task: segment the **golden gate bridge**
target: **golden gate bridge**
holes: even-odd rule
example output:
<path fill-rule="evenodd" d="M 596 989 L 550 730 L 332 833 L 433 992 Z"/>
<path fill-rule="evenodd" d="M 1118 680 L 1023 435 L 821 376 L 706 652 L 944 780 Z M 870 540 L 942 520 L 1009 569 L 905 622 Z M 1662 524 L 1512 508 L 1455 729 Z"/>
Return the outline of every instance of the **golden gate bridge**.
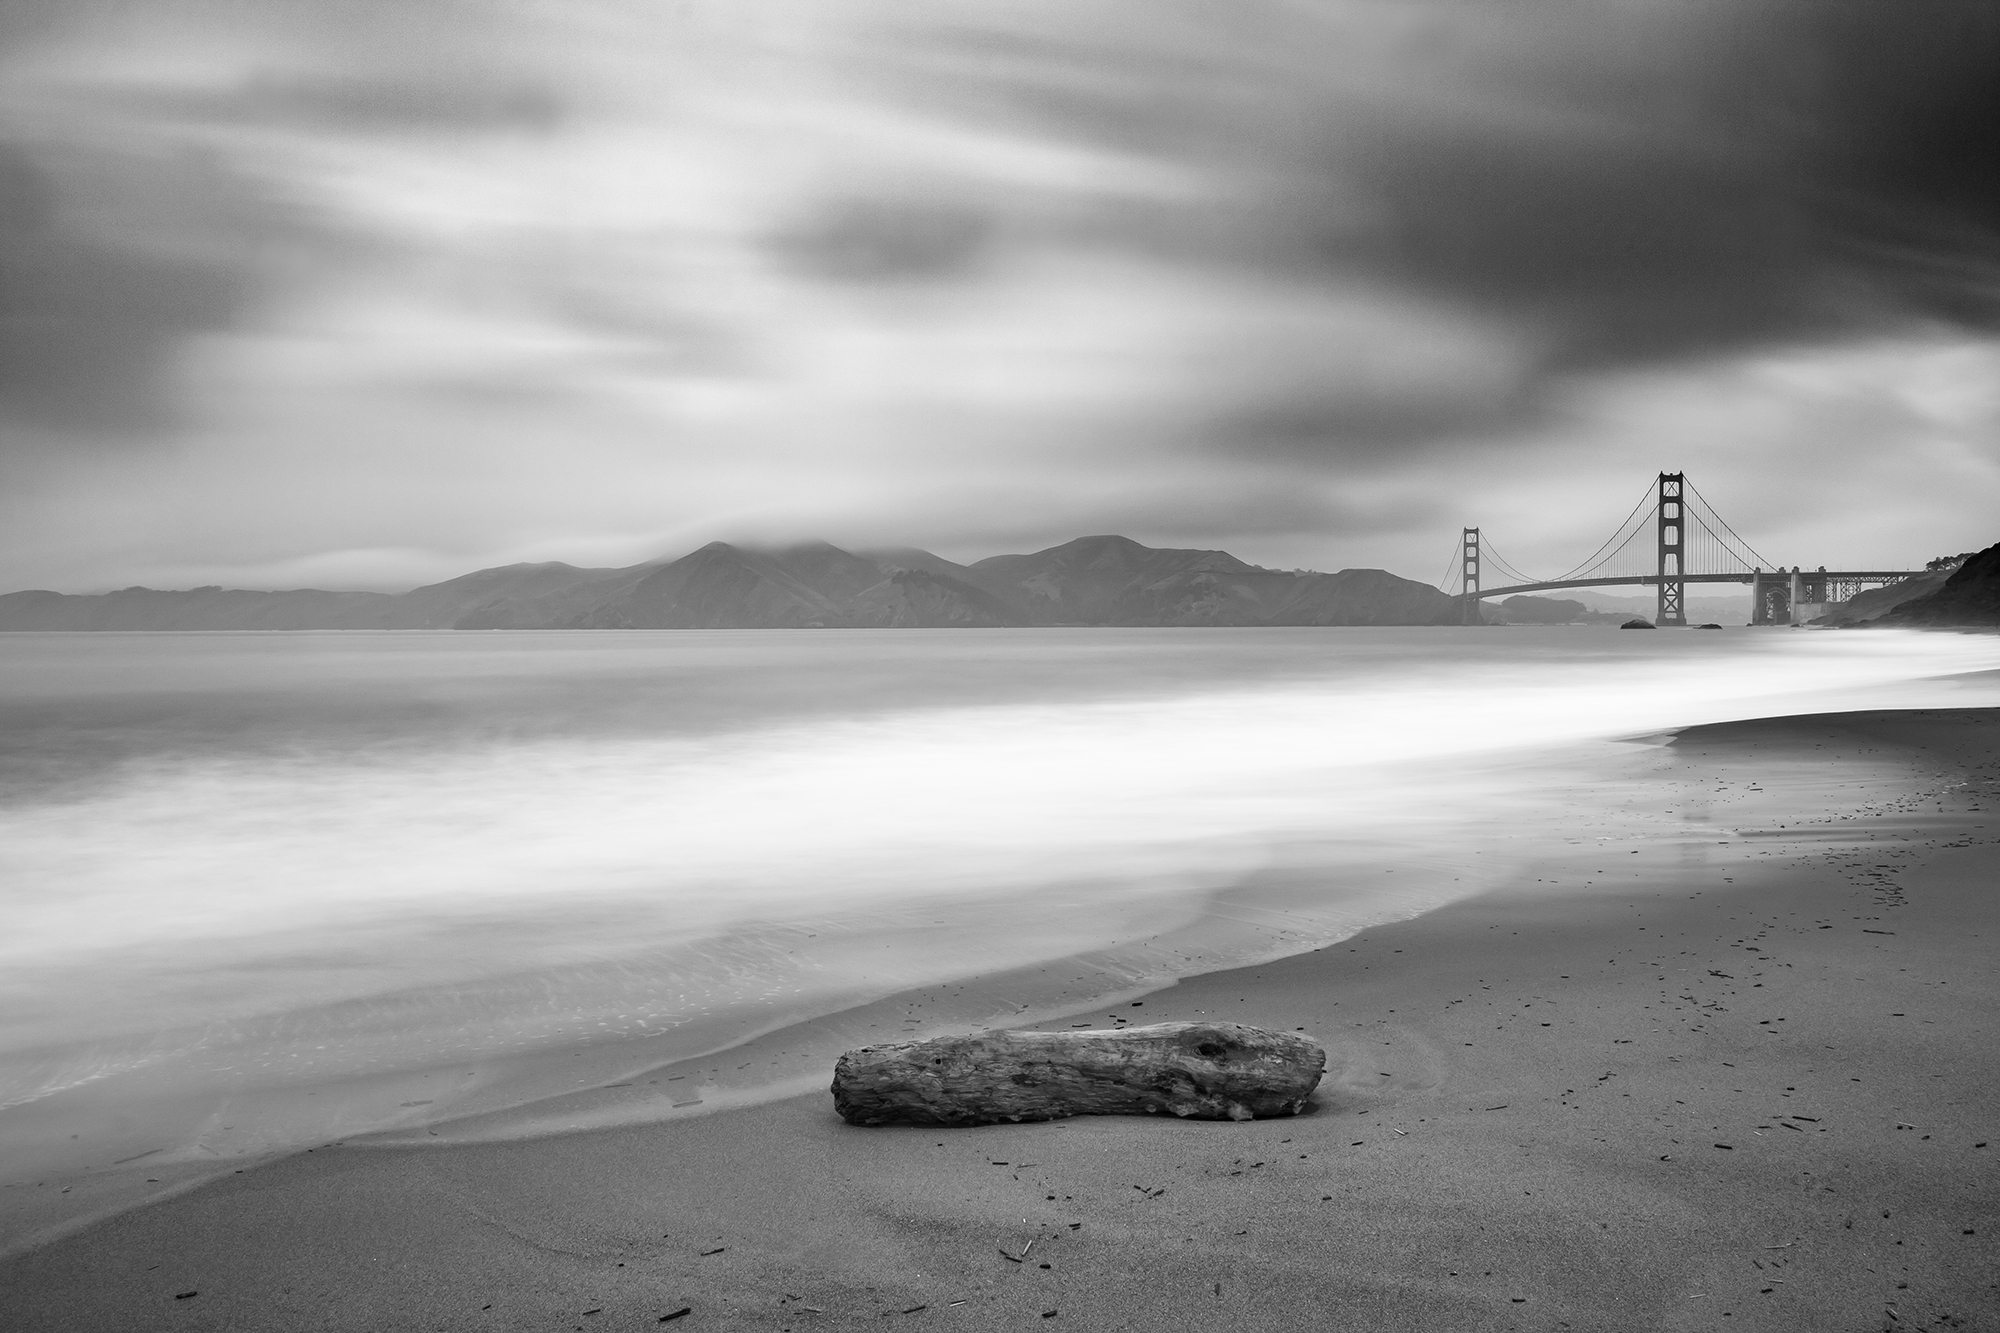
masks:
<path fill-rule="evenodd" d="M 1826 603 L 1845 600 L 1864 588 L 1893 585 L 1923 570 L 1805 570 L 1795 565 L 1789 571 L 1755 551 L 1679 473 L 1662 472 L 1615 532 L 1578 566 L 1553 579 L 1532 578 L 1506 561 L 1477 527 L 1465 527 L 1453 567 L 1437 586 L 1460 600 L 1463 624 L 1482 624 L 1481 600 L 1557 589 L 1646 585 L 1657 589 L 1656 626 L 1684 626 L 1687 584 L 1747 583 L 1751 590 L 1751 625 L 1801 623 L 1820 613 Z M 1488 569 L 1510 581 L 1489 587 L 1484 579 Z"/>

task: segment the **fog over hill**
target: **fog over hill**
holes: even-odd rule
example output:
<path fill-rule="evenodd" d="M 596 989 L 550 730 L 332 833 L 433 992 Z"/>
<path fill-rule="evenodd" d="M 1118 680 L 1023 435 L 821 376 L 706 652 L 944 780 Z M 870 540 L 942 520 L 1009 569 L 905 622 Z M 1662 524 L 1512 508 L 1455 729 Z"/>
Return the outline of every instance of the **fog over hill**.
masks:
<path fill-rule="evenodd" d="M 964 565 L 912 547 L 855 553 L 819 541 L 766 550 L 713 542 L 677 559 L 614 569 L 589 569 L 553 562 L 489 568 L 399 594 L 316 590 L 256 591 L 207 587 L 179 592 L 134 587 L 96 596 L 27 591 L 0 596 L 0 630 L 496 630 L 711 628 L 1290 625 L 1420 625 L 1457 623 L 1457 602 L 1432 586 L 1369 568 L 1326 573 L 1263 569 L 1221 551 L 1151 548 L 1119 535 L 1083 537 L 1033 554 L 997 556 Z"/>

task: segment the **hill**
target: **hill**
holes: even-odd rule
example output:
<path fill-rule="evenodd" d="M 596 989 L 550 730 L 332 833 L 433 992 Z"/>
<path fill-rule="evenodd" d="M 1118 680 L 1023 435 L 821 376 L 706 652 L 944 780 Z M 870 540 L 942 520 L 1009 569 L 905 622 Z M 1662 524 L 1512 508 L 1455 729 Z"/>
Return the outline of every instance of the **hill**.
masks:
<path fill-rule="evenodd" d="M 1918 574 L 1901 582 L 1863 590 L 1845 601 L 1834 605 L 1810 623 L 1840 627 L 1855 626 L 1880 618 L 1903 603 L 1926 596 L 1941 589 L 1954 570 L 1940 569 Z"/>
<path fill-rule="evenodd" d="M 1457 623 L 1457 602 L 1434 588 L 1378 570 L 1345 570 L 1332 574 L 1276 571 L 1250 565 L 1223 551 L 1147 547 L 1121 536 L 1093 536 L 1031 554 L 993 557 L 968 566 L 966 576 L 1016 605 L 1040 624 L 1137 625 L 1417 625 Z"/>
<path fill-rule="evenodd" d="M 309 589 L 258 591 L 211 586 L 180 591 L 134 587 L 99 595 L 71 595 L 39 590 L 0 595 L 0 631 L 55 630 L 145 631 L 286 630 L 387 630 L 448 628 L 475 607 L 493 600 L 570 586 L 613 572 L 548 563 L 512 565 L 479 571 L 400 594 Z"/>
<path fill-rule="evenodd" d="M 272 592 L 207 588 L 176 592 L 137 588 L 95 596 L 33 591 L 0 596 L 0 630 L 225 630 L 264 629 L 433 630 L 872 627 L 905 628 L 1052 625 L 1185 626 L 1208 625 L 1416 625 L 1456 623 L 1457 603 L 1439 590 L 1377 569 L 1344 570 L 1333 574 L 1263 570 L 1222 551 L 1148 547 L 1118 535 L 1085 537 L 1031 554 L 989 557 L 967 567 L 913 547 L 854 553 L 821 541 L 760 550 L 716 541 L 680 558 L 617 569 L 585 569 L 555 562 L 490 568 L 399 594 L 304 589 Z"/>
<path fill-rule="evenodd" d="M 1555 599 L 1517 594 L 1504 599 L 1497 607 L 1489 609 L 1489 614 L 1496 615 L 1501 622 L 1509 624 L 1567 624 L 1582 620 L 1592 614 L 1588 606 L 1580 601 L 1569 599 Z"/>
<path fill-rule="evenodd" d="M 1934 591 L 1901 602 L 1868 624 L 1932 627 L 1980 627 L 2000 625 L 2000 543 L 1967 557 Z"/>
<path fill-rule="evenodd" d="M 450 623 L 461 629 L 650 628 L 968 627 L 1026 624 L 1026 617 L 1012 605 L 960 577 L 965 568 L 924 551 L 899 551 L 862 556 L 819 541 L 762 552 L 715 541 L 677 560 L 609 572 L 605 577 L 543 592 L 525 592 L 493 598 Z"/>

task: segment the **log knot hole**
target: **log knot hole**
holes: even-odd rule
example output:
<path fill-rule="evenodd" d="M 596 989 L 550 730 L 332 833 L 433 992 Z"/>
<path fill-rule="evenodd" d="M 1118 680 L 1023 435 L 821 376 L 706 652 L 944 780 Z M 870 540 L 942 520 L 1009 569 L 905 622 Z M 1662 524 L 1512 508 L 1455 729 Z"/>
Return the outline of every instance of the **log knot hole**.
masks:
<path fill-rule="evenodd" d="M 1169 1114 L 1182 1117 L 1238 1120 L 1294 1114 L 1304 1107 L 1324 1072 L 1325 1050 L 1305 1036 L 1227 1023 L 1174 1022 L 1131 1028 L 1054 1032 L 1002 1031 L 871 1046 L 847 1052 L 837 1061 L 831 1093 L 842 1118 L 856 1125 L 912 1124 L 956 1126 L 1046 1120 L 1086 1114 Z"/>

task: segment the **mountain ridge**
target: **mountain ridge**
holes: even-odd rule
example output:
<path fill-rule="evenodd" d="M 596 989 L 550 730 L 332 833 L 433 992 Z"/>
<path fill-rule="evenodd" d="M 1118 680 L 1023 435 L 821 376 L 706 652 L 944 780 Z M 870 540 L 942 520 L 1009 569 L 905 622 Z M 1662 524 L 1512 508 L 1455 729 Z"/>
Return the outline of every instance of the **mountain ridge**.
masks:
<path fill-rule="evenodd" d="M 965 566 L 916 547 L 854 553 L 820 540 L 764 549 L 713 541 L 681 557 L 612 569 L 585 568 L 554 561 L 490 567 L 401 593 L 203 588 L 179 591 L 131 588 L 103 594 L 63 594 L 38 589 L 0 595 L 0 631 L 249 629 L 498 630 L 710 628 L 906 628 L 1086 625 L 1413 625 L 1457 623 L 1457 602 L 1433 587 L 1370 568 L 1327 573 L 1266 570 L 1219 550 L 1149 547 L 1120 535 L 1101 533 L 1026 554 L 993 556 Z"/>

